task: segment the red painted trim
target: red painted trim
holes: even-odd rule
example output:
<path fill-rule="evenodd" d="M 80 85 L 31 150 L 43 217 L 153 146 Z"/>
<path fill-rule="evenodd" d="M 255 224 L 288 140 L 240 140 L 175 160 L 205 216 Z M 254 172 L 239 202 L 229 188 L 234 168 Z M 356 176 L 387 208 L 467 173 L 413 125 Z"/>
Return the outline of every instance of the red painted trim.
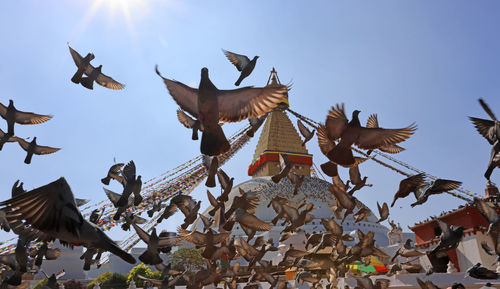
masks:
<path fill-rule="evenodd" d="M 266 151 L 260 155 L 258 159 L 249 166 L 248 171 L 248 175 L 252 175 L 264 164 L 269 161 L 274 161 L 279 162 L 279 154 L 286 154 L 293 163 L 299 164 L 303 164 L 307 165 L 312 166 L 312 155 L 305 155 L 300 156 L 294 155 L 296 153 L 280 152 L 270 151 Z"/>

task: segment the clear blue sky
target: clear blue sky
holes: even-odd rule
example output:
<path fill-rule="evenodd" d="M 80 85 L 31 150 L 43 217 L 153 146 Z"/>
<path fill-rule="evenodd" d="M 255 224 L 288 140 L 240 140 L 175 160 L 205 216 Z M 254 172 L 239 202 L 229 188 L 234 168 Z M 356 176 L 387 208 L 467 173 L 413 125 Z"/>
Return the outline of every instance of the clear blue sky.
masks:
<path fill-rule="evenodd" d="M 273 65 L 284 83 L 294 79 L 289 101 L 293 109 L 319 121 L 323 121 L 330 106 L 344 101 L 349 114 L 354 109 L 360 109 L 363 123 L 371 113 L 378 113 L 380 124 L 387 127 L 400 127 L 416 122 L 420 128 L 410 140 L 402 144 L 407 150 L 396 157 L 434 175 L 463 181 L 466 188 L 482 193 L 486 183 L 483 176 L 489 156 L 489 145 L 474 129 L 467 116 L 487 117 L 476 100 L 482 96 L 500 117 L 500 39 L 497 34 L 500 23 L 500 3 L 495 1 L 233 1 L 83 0 L 45 1 L 6 1 L 0 10 L 1 44 L 0 101 L 6 105 L 12 97 L 18 109 L 55 115 L 48 123 L 35 126 L 17 126 L 16 134 L 22 137 L 38 136 L 38 144 L 62 147 L 61 151 L 49 156 L 35 156 L 30 166 L 23 164 L 25 153 L 17 145 L 7 144 L 0 153 L 0 188 L 4 199 L 10 196 L 10 189 L 16 179 L 21 179 L 29 190 L 65 176 L 77 197 L 98 201 L 105 198 L 100 181 L 115 158 L 123 162 L 133 159 L 146 181 L 199 154 L 199 143 L 190 140 L 190 132 L 178 123 L 175 114 L 177 107 L 153 69 L 157 63 L 165 76 L 197 86 L 201 67 L 208 67 L 211 79 L 218 88 L 231 89 L 238 76 L 237 70 L 222 55 L 221 48 L 251 56 L 260 56 L 253 74 L 244 81 L 244 85 L 264 86 Z M 113 91 L 97 86 L 91 91 L 72 83 L 70 79 L 76 69 L 68 51 L 67 41 L 82 54 L 94 52 L 94 65 L 103 64 L 103 72 L 126 84 L 125 91 Z M 376 164 L 362 164 L 362 171 L 375 186 L 361 190 L 357 197 L 376 211 L 376 201 L 390 201 L 402 177 Z M 455 208 L 462 202 L 447 195 L 433 196 L 426 205 L 409 210 L 410 199 L 400 201 L 391 214 L 404 225 L 410 225 L 428 215 Z M 255 138 L 223 168 L 239 183 L 249 178 L 246 173 L 257 142 Z M 324 160 L 313 140 L 308 147 L 318 165 Z M 160 225 L 174 230 L 180 217 Z M 241 123 L 224 126 L 228 133 L 242 127 Z M 193 196 L 205 196 L 205 187 L 199 187 Z M 500 169 L 493 173 L 492 181 L 500 180 Z M 123 235 L 118 229 L 111 233 L 115 239 Z M 0 239 L 10 238 L 11 234 L 0 233 Z M 0 122 L 0 127 L 5 131 L 6 123 Z"/>

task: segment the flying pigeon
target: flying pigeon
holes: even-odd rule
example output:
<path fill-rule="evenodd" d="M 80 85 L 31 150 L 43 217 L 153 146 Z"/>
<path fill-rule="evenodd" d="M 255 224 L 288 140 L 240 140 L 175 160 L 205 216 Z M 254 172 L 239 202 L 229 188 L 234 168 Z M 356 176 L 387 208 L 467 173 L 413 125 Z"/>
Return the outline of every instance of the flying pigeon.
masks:
<path fill-rule="evenodd" d="M 277 174 L 271 177 L 272 181 L 275 183 L 279 183 L 282 178 L 286 177 L 289 173 L 293 166 L 293 164 L 287 154 L 279 154 L 279 162 L 280 172 Z"/>
<path fill-rule="evenodd" d="M 108 171 L 108 172 L 106 177 L 101 179 L 101 182 L 106 185 L 109 185 L 111 179 L 113 179 L 120 183 L 120 184 L 125 185 L 125 180 L 122 175 L 121 177 L 122 170 L 121 170 L 124 165 L 124 163 L 119 163 L 112 165 Z"/>
<path fill-rule="evenodd" d="M 399 143 L 409 138 L 416 130 L 416 125 L 411 125 L 405 128 L 397 129 L 371 128 L 362 127 L 358 117 L 360 110 L 353 111 L 351 121 L 348 121 L 344 111 L 344 104 L 332 108 L 329 113 L 326 120 L 326 128 L 329 136 L 335 141 L 341 140 L 328 154 L 329 159 L 338 164 L 343 165 L 350 165 L 356 163 L 350 147 L 354 144 L 360 148 L 369 150 Z"/>
<path fill-rule="evenodd" d="M 126 205 L 120 206 L 119 207 L 118 202 L 122 197 L 122 195 L 116 193 L 108 189 L 104 188 L 103 188 L 108 198 L 111 202 L 117 209 L 117 210 L 113 218 L 116 221 L 120 219 L 121 215 L 125 212 L 127 208 L 131 207 L 133 204 L 133 197 L 129 196 L 127 203 L 124 204 Z"/>
<path fill-rule="evenodd" d="M 129 197 L 133 192 L 134 196 L 134 205 L 137 206 L 142 202 L 143 198 L 140 194 L 142 183 L 141 177 L 140 175 L 136 177 L 136 167 L 134 162 L 132 159 L 124 168 L 122 174 L 125 180 L 125 185 L 121 196 L 117 203 L 117 206 L 121 207 L 126 205 Z"/>
<path fill-rule="evenodd" d="M 430 183 L 427 187 L 422 187 L 414 193 L 417 200 L 411 204 L 411 207 L 425 203 L 430 195 L 438 194 L 457 189 L 461 186 L 462 182 L 452 180 L 440 179 L 436 179 Z"/>
<path fill-rule="evenodd" d="M 14 136 L 14 124 L 17 123 L 23 125 L 29 125 L 40 124 L 45 122 L 51 119 L 53 117 L 50 115 L 43 115 L 37 114 L 30 112 L 25 112 L 17 110 L 14 106 L 13 100 L 9 100 L 9 104 L 7 107 L 0 102 L 0 116 L 7 121 L 8 126 L 8 130 L 7 135 L 10 136 Z"/>
<path fill-rule="evenodd" d="M 393 207 L 397 199 L 402 198 L 404 198 L 410 195 L 410 193 L 414 192 L 414 193 L 425 184 L 425 177 L 424 173 L 419 173 L 421 174 L 414 175 L 407 178 L 401 181 L 397 192 L 395 193 L 391 207 Z"/>
<path fill-rule="evenodd" d="M 314 129 L 313 131 L 309 130 L 299 119 L 297 121 L 297 125 L 299 129 L 299 131 L 304 138 L 304 141 L 302 142 L 302 146 L 306 146 L 305 145 L 309 140 L 313 138 L 315 131 Z"/>
<path fill-rule="evenodd" d="M 49 184 L 35 189 L 26 193 L 0 203 L 0 206 L 4 206 L 7 208 L 6 212 L 9 222 L 19 221 L 23 220 L 33 228 L 40 231 L 43 235 L 39 240 L 46 241 L 51 241 L 55 239 L 59 239 L 61 243 L 69 245 L 90 247 L 97 248 L 109 251 L 129 263 L 134 264 L 136 261 L 134 257 L 124 251 L 96 226 L 83 218 L 81 213 L 76 206 L 75 199 L 70 187 L 63 177 Z"/>
<path fill-rule="evenodd" d="M 438 244 L 430 253 L 435 253 L 442 249 L 446 248 L 449 249 L 453 249 L 457 247 L 464 235 L 464 227 L 460 226 L 454 226 L 450 227 L 444 222 L 436 218 L 436 220 L 441 230 L 440 240 Z"/>
<path fill-rule="evenodd" d="M 227 51 L 223 49 L 222 50 L 223 52 L 230 62 L 241 72 L 240 76 L 236 82 L 235 81 L 235 86 L 239 86 L 242 80 L 251 74 L 256 64 L 256 62 L 259 57 L 260 56 L 256 56 L 251 60 L 246 56 Z"/>
<path fill-rule="evenodd" d="M 96 68 L 91 65 L 90 62 L 95 56 L 92 54 L 88 55 L 84 58 L 76 51 L 68 45 L 71 55 L 75 64 L 79 68 L 71 80 L 75 83 L 81 83 L 85 87 L 92 90 L 94 81 L 100 85 L 107 88 L 115 90 L 124 88 L 124 85 L 116 81 L 112 78 L 106 75 L 101 72 L 102 66 L 101 64 Z M 87 75 L 87 77 L 82 77 L 83 74 Z"/>
<path fill-rule="evenodd" d="M 176 81 L 162 77 L 156 66 L 156 72 L 163 80 L 173 98 L 182 109 L 200 121 L 203 131 L 201 143 L 201 153 L 210 156 L 218 155 L 226 152 L 230 149 L 230 145 L 226 138 L 222 129 L 219 124 L 219 121 L 228 122 L 237 122 L 246 118 L 255 118 L 268 112 L 279 104 L 288 91 L 288 87 L 283 85 L 272 87 L 267 86 L 262 88 L 246 87 L 234 90 L 220 90 L 210 81 L 207 68 L 201 69 L 201 77 L 199 88 L 195 89 Z"/>
<path fill-rule="evenodd" d="M 469 117 L 478 131 L 492 146 L 488 167 L 484 175 L 487 180 L 489 180 L 494 168 L 500 165 L 500 123 L 486 103 L 481 99 L 479 99 L 480 104 L 492 120 L 481 119 L 479 118 Z"/>
<path fill-rule="evenodd" d="M 32 141 L 29 144 L 26 140 L 19 138 L 18 137 L 18 142 L 22 149 L 26 151 L 27 155 L 24 161 L 24 163 L 29 164 L 31 163 L 31 159 L 34 154 L 39 155 L 51 154 L 56 152 L 60 150 L 60 148 L 57 148 L 45 146 L 41 146 L 36 143 L 36 141 L 37 137 L 34 137 Z"/>

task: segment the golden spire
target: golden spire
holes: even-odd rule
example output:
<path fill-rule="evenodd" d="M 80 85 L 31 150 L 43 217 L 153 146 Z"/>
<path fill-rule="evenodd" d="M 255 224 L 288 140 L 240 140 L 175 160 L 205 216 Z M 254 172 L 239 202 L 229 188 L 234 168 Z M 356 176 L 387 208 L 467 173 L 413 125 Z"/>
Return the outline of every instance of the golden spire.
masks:
<path fill-rule="evenodd" d="M 279 173 L 279 154 L 287 154 L 294 164 L 294 172 L 301 175 L 310 175 L 310 167 L 312 164 L 312 155 L 308 154 L 307 148 L 302 145 L 302 139 L 285 112 L 285 110 L 288 106 L 288 100 L 286 97 L 283 102 L 277 108 L 272 110 L 268 115 L 260 136 L 255 152 L 252 163 L 249 167 L 248 174 L 254 177 L 267 176 L 271 176 Z M 279 78 L 275 69 L 273 68 L 268 80 L 268 86 L 277 85 L 281 84 Z"/>

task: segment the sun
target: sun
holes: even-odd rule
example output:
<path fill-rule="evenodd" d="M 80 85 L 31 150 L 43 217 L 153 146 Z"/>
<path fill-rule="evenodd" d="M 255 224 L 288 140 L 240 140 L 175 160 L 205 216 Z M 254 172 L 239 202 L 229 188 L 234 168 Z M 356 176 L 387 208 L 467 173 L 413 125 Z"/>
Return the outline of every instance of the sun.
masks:
<path fill-rule="evenodd" d="M 134 34 L 134 20 L 137 20 L 145 16 L 149 11 L 148 0 L 93 0 L 91 5 L 84 17 L 83 22 L 85 27 L 93 18 L 97 12 L 101 10 L 105 10 L 108 14 L 110 21 L 114 21 L 116 17 L 120 17 L 124 19 L 127 25 L 128 30 L 132 34 Z"/>

